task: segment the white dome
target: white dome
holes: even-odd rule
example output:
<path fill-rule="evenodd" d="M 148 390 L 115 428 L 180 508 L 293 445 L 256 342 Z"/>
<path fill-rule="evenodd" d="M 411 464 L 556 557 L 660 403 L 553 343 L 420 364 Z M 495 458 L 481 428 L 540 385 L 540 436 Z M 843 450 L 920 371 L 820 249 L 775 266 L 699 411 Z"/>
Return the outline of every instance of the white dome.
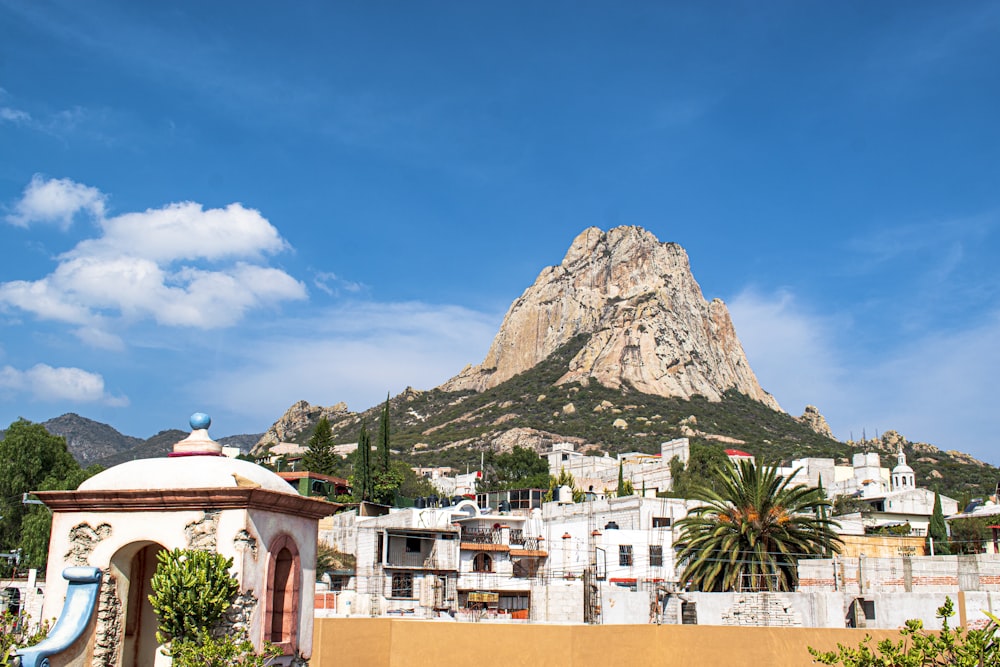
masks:
<path fill-rule="evenodd" d="M 182 457 L 142 459 L 130 461 L 110 468 L 84 481 L 78 488 L 82 491 L 122 490 L 179 489 L 231 488 L 252 486 L 298 496 L 297 491 L 289 484 L 276 474 L 252 462 L 220 456 L 180 456 Z"/>

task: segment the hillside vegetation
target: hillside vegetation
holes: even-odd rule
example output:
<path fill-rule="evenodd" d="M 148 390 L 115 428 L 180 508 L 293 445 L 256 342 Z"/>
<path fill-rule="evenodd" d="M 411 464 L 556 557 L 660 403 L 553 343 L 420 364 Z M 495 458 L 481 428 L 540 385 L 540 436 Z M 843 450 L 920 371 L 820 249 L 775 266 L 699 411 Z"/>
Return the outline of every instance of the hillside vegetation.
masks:
<path fill-rule="evenodd" d="M 693 447 L 736 448 L 754 454 L 761 460 L 787 465 L 795 458 L 826 457 L 845 465 L 856 451 L 882 449 L 883 466 L 895 465 L 895 449 L 877 440 L 853 446 L 820 435 L 798 420 L 733 391 L 727 392 L 722 401 L 714 402 L 697 396 L 689 400 L 643 394 L 628 388 L 612 389 L 593 382 L 556 385 L 575 354 L 588 339 L 579 335 L 533 368 L 483 393 L 432 391 L 419 392 L 410 389 L 391 399 L 392 449 L 413 465 L 476 468 L 483 451 L 509 450 L 515 444 L 532 446 L 541 453 L 554 442 L 569 440 L 580 450 L 595 454 L 628 452 L 659 453 L 660 442 L 687 435 Z M 992 494 L 1000 471 L 967 457 L 903 441 L 903 446 L 921 484 L 964 502 L 966 498 Z M 379 407 L 353 414 L 331 424 L 334 439 L 338 444 L 355 443 L 362 419 L 375 424 Z M 303 445 L 311 432 L 310 426 L 294 439 Z"/>

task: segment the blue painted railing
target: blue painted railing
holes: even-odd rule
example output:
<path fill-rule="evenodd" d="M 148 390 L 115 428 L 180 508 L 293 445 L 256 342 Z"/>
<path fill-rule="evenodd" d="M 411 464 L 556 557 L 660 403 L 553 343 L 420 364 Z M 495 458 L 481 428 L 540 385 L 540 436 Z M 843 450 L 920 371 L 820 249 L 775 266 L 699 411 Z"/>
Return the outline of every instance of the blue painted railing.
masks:
<path fill-rule="evenodd" d="M 35 646 L 17 649 L 21 667 L 49 667 L 48 657 L 65 651 L 80 638 L 88 626 L 96 608 L 102 577 L 102 571 L 95 567 L 69 567 L 63 570 L 63 576 L 69 583 L 63 610 L 52 629 L 44 640 Z"/>

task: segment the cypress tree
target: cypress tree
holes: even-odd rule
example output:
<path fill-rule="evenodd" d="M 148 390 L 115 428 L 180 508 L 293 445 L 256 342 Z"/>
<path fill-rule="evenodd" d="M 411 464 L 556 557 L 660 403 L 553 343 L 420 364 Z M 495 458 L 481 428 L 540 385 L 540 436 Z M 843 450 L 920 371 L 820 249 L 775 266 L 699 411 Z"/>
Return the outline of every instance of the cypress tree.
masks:
<path fill-rule="evenodd" d="M 379 430 L 379 435 L 377 445 L 377 457 L 378 471 L 383 474 L 388 472 L 390 467 L 390 435 L 389 412 L 389 396 L 387 392 L 387 397 L 380 417 Z"/>
<path fill-rule="evenodd" d="M 372 477 L 371 460 L 371 445 L 366 422 L 362 421 L 358 442 L 358 448 L 356 462 L 354 495 L 360 501 L 370 500 L 374 486 Z"/>
<path fill-rule="evenodd" d="M 623 463 L 620 459 L 619 466 L 618 484 L 616 494 L 617 497 L 623 497 L 628 495 L 625 484 L 623 474 Z"/>
<path fill-rule="evenodd" d="M 936 491 L 934 502 L 932 515 L 928 527 L 928 538 L 933 539 L 934 549 L 935 555 L 947 555 L 951 553 L 950 545 L 948 541 L 947 528 L 944 518 L 940 496 Z"/>

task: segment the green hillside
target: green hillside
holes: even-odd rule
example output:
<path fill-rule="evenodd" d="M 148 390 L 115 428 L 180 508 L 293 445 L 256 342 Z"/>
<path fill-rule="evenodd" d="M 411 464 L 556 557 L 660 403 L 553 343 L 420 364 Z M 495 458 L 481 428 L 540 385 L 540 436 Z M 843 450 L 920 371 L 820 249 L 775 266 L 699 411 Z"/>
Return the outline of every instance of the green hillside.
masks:
<path fill-rule="evenodd" d="M 566 344 L 537 366 L 485 392 L 407 391 L 390 400 L 393 450 L 412 465 L 431 466 L 476 467 L 483 451 L 495 448 L 496 436 L 515 428 L 544 432 L 539 449 L 558 441 L 580 439 L 587 452 L 615 454 L 628 451 L 659 453 L 660 443 L 687 434 L 693 447 L 738 448 L 763 460 L 789 465 L 794 458 L 827 457 L 846 464 L 857 449 L 819 434 L 786 413 L 777 412 L 741 394 L 730 391 L 720 403 L 697 397 L 688 400 L 647 395 L 628 388 L 612 389 L 592 383 L 556 385 L 574 355 L 587 343 L 583 335 Z M 928 445 L 903 444 L 921 484 L 960 500 L 992 493 L 999 475 L 997 468 L 951 455 Z M 362 413 L 353 414 L 332 425 L 337 443 L 355 443 L 362 418 L 375 425 L 381 405 Z M 895 449 L 881 451 L 885 467 L 894 465 Z M 882 442 L 865 442 L 866 449 L 885 449 Z M 307 429 L 295 438 L 304 444 L 311 431 Z M 616 427 L 615 420 L 625 420 L 626 428 Z"/>

